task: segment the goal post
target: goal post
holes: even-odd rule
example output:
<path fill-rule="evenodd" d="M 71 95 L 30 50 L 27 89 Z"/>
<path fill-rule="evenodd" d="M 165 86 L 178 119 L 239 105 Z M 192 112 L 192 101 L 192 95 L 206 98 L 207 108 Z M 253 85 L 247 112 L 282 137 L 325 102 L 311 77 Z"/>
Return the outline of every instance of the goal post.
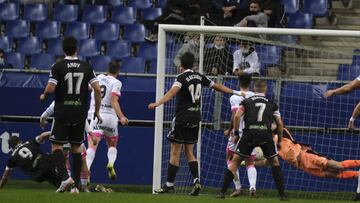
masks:
<path fill-rule="evenodd" d="M 349 78 L 339 80 L 333 73 L 343 64 L 350 66 L 345 71 L 351 72 L 354 68 L 353 56 L 357 56 L 358 52 L 354 51 L 360 38 L 360 31 L 334 30 L 263 28 L 175 25 L 161 24 L 159 28 L 158 37 L 156 100 L 160 99 L 171 86 L 177 74 L 177 70 L 173 63 L 175 57 L 182 46 L 190 41 L 189 36 L 200 35 L 200 44 L 198 48 L 198 71 L 202 73 L 202 69 L 207 63 L 208 57 L 216 58 L 215 54 L 207 54 L 206 50 L 212 43 L 216 36 L 226 37 L 227 45 L 232 54 L 244 42 L 249 42 L 255 47 L 260 59 L 261 68 L 267 71 L 271 68 L 287 70 L 280 75 L 265 75 L 258 76 L 267 80 L 269 89 L 269 97 L 278 103 L 285 125 L 295 134 L 295 138 L 312 145 L 314 149 L 325 155 L 338 160 L 345 159 L 360 159 L 356 146 L 360 146 L 359 134 L 346 132 L 346 123 L 357 102 L 356 97 L 357 93 L 328 100 L 321 98 L 322 93 L 327 89 L 338 87 L 353 79 Z M 202 113 L 203 117 L 200 140 L 195 154 L 200 158 L 200 178 L 204 188 L 215 189 L 220 188 L 226 163 L 224 155 L 227 141 L 222 134 L 223 130 L 228 126 L 231 113 L 228 99 L 230 95 L 216 94 L 213 90 L 205 89 L 202 93 Z M 170 154 L 170 148 L 166 136 L 170 129 L 171 120 L 174 115 L 175 102 L 173 98 L 169 103 L 156 108 L 155 116 L 153 179 L 153 191 L 166 182 L 166 171 Z M 352 180 L 315 178 L 282 162 L 284 169 L 286 188 L 294 191 L 321 192 L 321 197 L 331 198 L 337 192 L 346 192 L 355 191 L 357 180 Z M 191 176 L 183 153 L 179 171 L 175 181 L 176 193 L 187 193 L 191 188 Z M 270 169 L 258 169 L 258 189 L 269 190 L 274 189 Z M 238 89 L 237 77 L 226 74 L 217 76 L 210 74 L 210 78 L 216 81 L 221 81 L 225 85 L 233 89 Z M 295 43 L 279 40 L 277 36 L 289 36 L 300 39 Z M 241 180 L 243 188 L 247 187 L 246 170 L 240 168 Z M 277 62 L 264 62 L 271 61 L 272 54 L 270 48 L 275 48 L 279 58 Z M 332 73 L 327 77 L 312 77 L 310 70 L 319 76 L 326 75 L 328 71 Z M 348 195 L 340 194 L 334 198 L 341 199 L 347 199 Z M 308 77 L 299 78 L 302 72 L 309 72 Z M 225 56 L 220 56 L 221 65 L 225 65 Z M 320 44 L 311 44 L 312 40 Z M 304 196 L 313 195 L 304 192 Z M 343 109 L 338 108 L 343 105 Z"/>

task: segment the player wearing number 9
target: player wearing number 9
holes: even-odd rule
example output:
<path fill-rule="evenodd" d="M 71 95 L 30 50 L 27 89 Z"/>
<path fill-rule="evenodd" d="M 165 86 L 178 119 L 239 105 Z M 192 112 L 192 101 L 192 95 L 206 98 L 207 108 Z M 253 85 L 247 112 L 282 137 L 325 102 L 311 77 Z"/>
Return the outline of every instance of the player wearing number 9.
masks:
<path fill-rule="evenodd" d="M 174 182 L 177 171 L 179 167 L 179 163 L 182 146 L 184 146 L 185 154 L 188 161 L 188 164 L 193 177 L 193 189 L 190 194 L 191 195 L 195 196 L 199 194 L 201 187 L 198 172 L 198 163 L 193 151 L 194 147 L 198 140 L 199 127 L 199 123 L 201 120 L 201 93 L 202 87 L 209 87 L 221 92 L 230 94 L 234 93 L 234 90 L 230 89 L 219 83 L 215 83 L 205 76 L 192 70 L 195 59 L 193 53 L 187 52 L 180 57 L 181 64 L 179 68 L 180 72 L 170 90 L 160 99 L 157 102 L 148 104 L 148 109 L 153 109 L 167 102 L 176 95 L 176 101 L 175 114 L 172 123 L 172 129 L 166 138 L 171 142 L 171 153 L 168 167 L 167 180 L 163 187 L 154 191 L 157 193 L 169 193 L 174 191 Z"/>

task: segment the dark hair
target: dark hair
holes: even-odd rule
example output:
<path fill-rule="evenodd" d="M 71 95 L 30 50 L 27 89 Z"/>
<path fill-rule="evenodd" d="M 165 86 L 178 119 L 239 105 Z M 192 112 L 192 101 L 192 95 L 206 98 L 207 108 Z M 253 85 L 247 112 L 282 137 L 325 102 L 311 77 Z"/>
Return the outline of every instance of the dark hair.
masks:
<path fill-rule="evenodd" d="M 0 54 L 1 52 L 4 56 L 5 53 L 3 49 L 0 49 Z"/>
<path fill-rule="evenodd" d="M 239 83 L 239 86 L 243 88 L 247 88 L 249 87 L 252 80 L 252 75 L 247 73 L 245 73 L 238 76 Z"/>
<path fill-rule="evenodd" d="M 260 79 L 256 81 L 255 84 L 255 91 L 261 93 L 265 93 L 267 87 L 267 83 L 266 80 Z"/>
<path fill-rule="evenodd" d="M 20 138 L 16 136 L 11 136 L 8 140 L 8 144 L 11 149 L 14 149 L 18 144 L 22 142 Z"/>
<path fill-rule="evenodd" d="M 77 49 L 77 40 L 73 37 L 68 37 L 63 40 L 63 42 L 62 47 L 64 52 L 67 56 L 71 56 L 75 54 Z"/>
<path fill-rule="evenodd" d="M 262 9 L 262 4 L 257 0 L 251 0 L 249 5 L 251 5 L 253 3 L 257 4 L 259 7 L 261 11 Z"/>
<path fill-rule="evenodd" d="M 109 61 L 107 72 L 111 74 L 115 74 L 119 72 L 120 70 L 120 63 L 117 61 L 111 61 L 110 63 Z"/>
<path fill-rule="evenodd" d="M 192 69 L 194 64 L 195 58 L 193 54 L 189 52 L 187 52 L 183 54 L 180 58 L 181 66 L 185 69 Z"/>

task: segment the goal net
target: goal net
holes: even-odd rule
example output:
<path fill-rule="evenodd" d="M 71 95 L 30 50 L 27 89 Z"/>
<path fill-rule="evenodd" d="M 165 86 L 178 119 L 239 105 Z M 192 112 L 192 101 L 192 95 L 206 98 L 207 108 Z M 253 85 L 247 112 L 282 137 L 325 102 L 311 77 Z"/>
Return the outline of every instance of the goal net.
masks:
<path fill-rule="evenodd" d="M 161 25 L 159 31 L 159 38 L 157 78 L 157 100 L 170 89 L 178 72 L 176 67 L 177 57 L 184 49 L 195 53 L 196 63 L 195 69 L 214 80 L 234 89 L 239 89 L 237 78 L 232 75 L 234 52 L 248 49 L 251 53 L 255 51 L 258 59 L 257 66 L 259 75 L 253 78 L 260 77 L 267 80 L 268 88 L 267 97 L 273 100 L 278 104 L 285 125 L 292 133 L 296 141 L 309 144 L 314 151 L 329 158 L 340 162 L 349 159 L 360 159 L 360 139 L 358 130 L 351 132 L 347 131 L 347 125 L 353 109 L 357 104 L 360 93 L 356 91 L 347 95 L 324 99 L 322 95 L 328 89 L 337 88 L 360 75 L 360 70 L 356 47 L 360 45 L 357 41 L 360 33 L 353 31 L 335 31 L 276 29 L 265 29 L 222 27 Z M 204 88 L 202 92 L 202 116 L 201 131 L 198 144 L 195 150 L 200 164 L 200 179 L 203 186 L 202 193 L 215 194 L 221 186 L 226 165 L 225 154 L 227 139 L 223 134 L 224 130 L 228 128 L 231 116 L 229 99 L 230 95 L 222 94 L 210 89 Z M 317 177 L 304 172 L 294 167 L 280 159 L 284 175 L 286 189 L 292 197 L 350 199 L 350 194 L 356 191 L 357 179 L 344 179 Z M 154 158 L 153 190 L 162 186 L 166 181 L 167 169 L 170 156 L 170 144 L 166 137 L 171 128 L 171 121 L 174 115 L 175 107 L 175 98 L 156 110 Z M 184 154 L 181 154 L 180 167 L 175 180 L 176 193 L 189 193 L 192 186 L 192 177 Z M 275 195 L 275 185 L 273 181 L 270 168 L 258 168 L 256 189 L 260 195 Z M 239 170 L 242 189 L 249 190 L 249 184 L 247 178 L 246 169 L 243 165 Z M 237 66 L 242 70 L 253 66 L 250 61 L 240 61 Z M 358 167 L 346 170 L 358 171 Z M 356 126 L 360 126 L 360 122 L 355 122 Z"/>

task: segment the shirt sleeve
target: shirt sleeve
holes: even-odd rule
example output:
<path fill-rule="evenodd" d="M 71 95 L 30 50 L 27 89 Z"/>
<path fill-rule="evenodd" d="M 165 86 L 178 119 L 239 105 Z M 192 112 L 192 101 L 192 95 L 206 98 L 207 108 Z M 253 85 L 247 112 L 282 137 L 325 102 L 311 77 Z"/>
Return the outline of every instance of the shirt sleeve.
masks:
<path fill-rule="evenodd" d="M 45 118 L 45 119 L 52 115 L 54 112 L 55 101 L 53 101 L 47 109 L 42 113 L 41 118 Z"/>
<path fill-rule="evenodd" d="M 16 167 L 16 163 L 12 161 L 11 157 L 8 161 L 6 168 L 11 170 L 12 169 Z"/>
<path fill-rule="evenodd" d="M 118 96 L 121 96 L 121 92 L 122 84 L 120 81 L 117 81 L 113 86 L 112 91 L 111 89 L 112 94 L 114 94 Z"/>
<path fill-rule="evenodd" d="M 177 87 L 182 88 L 182 84 L 181 79 L 179 76 L 177 76 L 172 86 L 172 87 L 176 86 Z"/>
<path fill-rule="evenodd" d="M 258 56 L 256 52 L 253 52 L 251 55 L 250 54 L 246 60 L 246 62 L 248 62 L 250 66 L 250 67 L 243 70 L 246 73 L 250 74 L 255 73 L 259 73 L 259 60 Z"/>
<path fill-rule="evenodd" d="M 281 115 L 278 107 L 274 102 L 274 111 L 273 115 L 279 117 L 281 117 Z"/>
<path fill-rule="evenodd" d="M 203 75 L 202 76 L 202 81 L 201 82 L 202 86 L 206 86 L 211 88 L 214 84 L 214 81 L 210 80 L 207 76 Z"/>
<path fill-rule="evenodd" d="M 96 74 L 92 67 L 90 65 L 89 78 L 89 84 L 93 84 L 94 82 L 98 82 L 98 78 L 97 80 Z"/>
<path fill-rule="evenodd" d="M 56 65 L 54 64 L 51 68 L 50 74 L 49 75 L 49 79 L 48 83 L 52 83 L 56 85 L 57 85 L 57 84 L 59 80 L 59 75 L 60 75 Z"/>

